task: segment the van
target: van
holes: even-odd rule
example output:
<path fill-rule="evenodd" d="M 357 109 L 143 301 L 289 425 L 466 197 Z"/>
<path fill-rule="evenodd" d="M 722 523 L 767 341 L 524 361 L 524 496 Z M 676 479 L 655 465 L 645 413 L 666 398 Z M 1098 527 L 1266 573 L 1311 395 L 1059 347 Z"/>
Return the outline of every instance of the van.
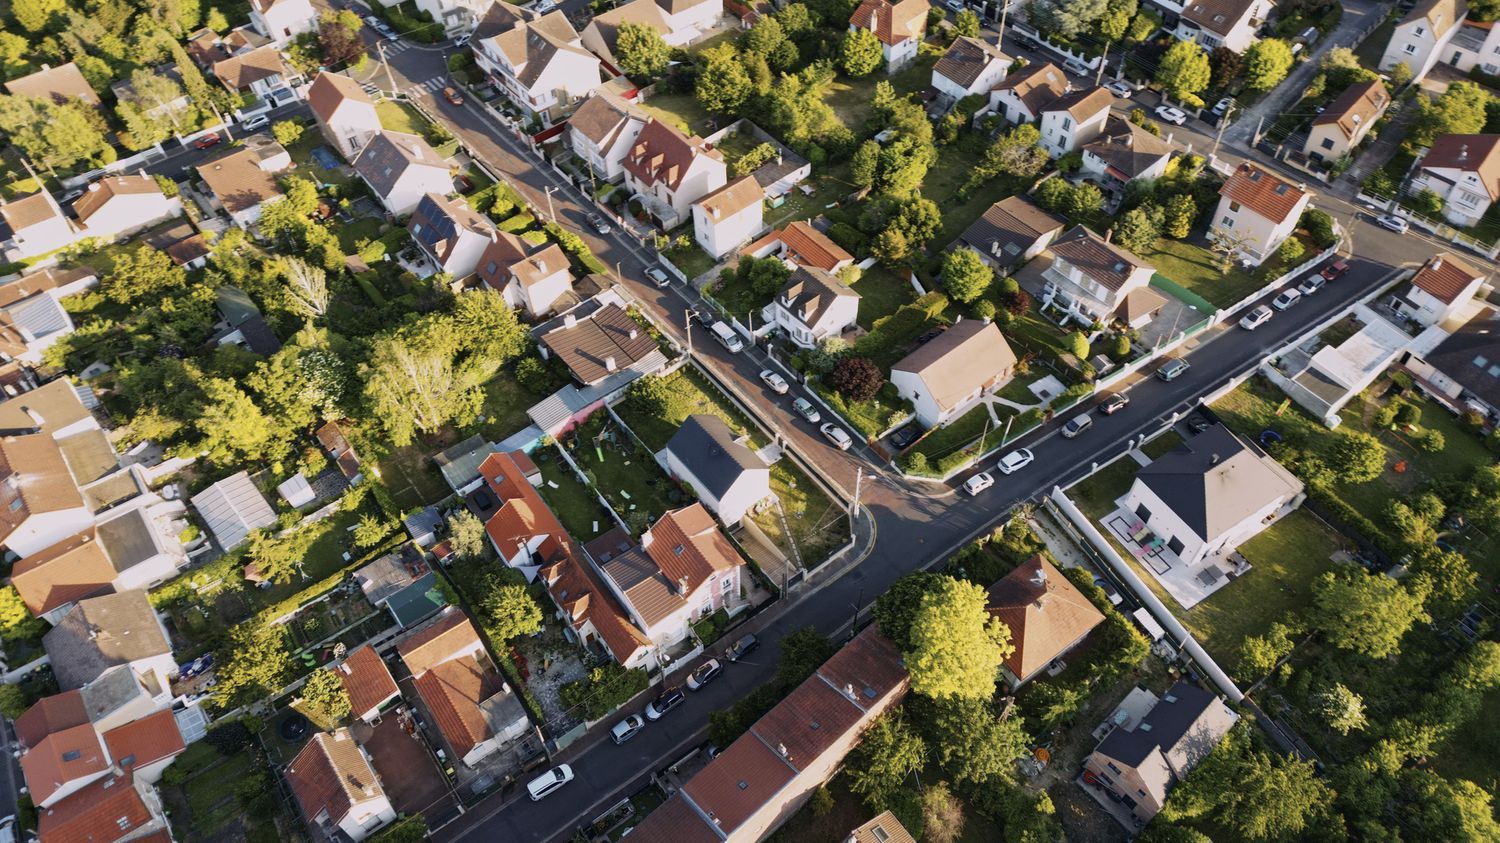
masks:
<path fill-rule="evenodd" d="M 738 353 L 744 349 L 743 341 L 737 333 L 728 325 L 721 321 L 715 321 L 710 327 L 711 334 L 731 353 Z"/>
<path fill-rule="evenodd" d="M 1083 414 L 1072 419 L 1065 423 L 1061 430 L 1062 437 L 1070 439 L 1074 438 L 1081 434 L 1091 427 L 1092 423 L 1092 417 L 1087 414 Z"/>
<path fill-rule="evenodd" d="M 527 784 L 527 790 L 532 801 L 539 801 L 574 779 L 574 774 L 569 765 L 562 764 L 545 772 Z"/>

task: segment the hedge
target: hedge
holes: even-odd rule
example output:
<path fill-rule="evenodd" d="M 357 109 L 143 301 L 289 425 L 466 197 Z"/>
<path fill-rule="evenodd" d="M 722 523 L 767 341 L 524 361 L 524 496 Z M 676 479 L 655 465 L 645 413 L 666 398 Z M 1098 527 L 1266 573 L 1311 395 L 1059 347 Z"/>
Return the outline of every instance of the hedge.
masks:
<path fill-rule="evenodd" d="M 535 218 L 530 214 L 523 211 L 515 214 L 505 219 L 498 224 L 498 228 L 502 231 L 509 233 L 518 233 L 526 230 L 532 227 L 535 222 Z"/>

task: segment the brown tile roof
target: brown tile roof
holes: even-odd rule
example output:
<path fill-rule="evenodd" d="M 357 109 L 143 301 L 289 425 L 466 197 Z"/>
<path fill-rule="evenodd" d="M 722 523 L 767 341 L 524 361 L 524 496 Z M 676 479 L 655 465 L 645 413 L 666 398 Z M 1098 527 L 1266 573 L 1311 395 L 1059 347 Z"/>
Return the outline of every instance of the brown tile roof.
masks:
<path fill-rule="evenodd" d="M 88 219 L 108 204 L 115 196 L 147 194 L 163 195 L 160 187 L 152 176 L 138 175 L 114 175 L 90 184 L 85 194 L 71 205 L 80 222 L 86 224 Z"/>
<path fill-rule="evenodd" d="M 1439 40 L 1450 28 L 1466 19 L 1469 4 L 1464 0 L 1419 0 L 1400 22 L 1401 25 L 1425 19 L 1431 26 L 1435 35 Z"/>
<path fill-rule="evenodd" d="M 494 290 L 502 290 L 513 276 L 524 287 L 530 287 L 552 277 L 560 271 L 566 271 L 571 266 L 565 253 L 557 243 L 534 246 L 518 236 L 508 232 L 498 232 L 481 255 L 476 275 Z"/>
<path fill-rule="evenodd" d="M 669 125 L 652 117 L 640 133 L 623 161 L 624 169 L 648 187 L 662 182 L 671 191 L 679 187 L 698 156 L 707 155 L 722 161 L 722 156 L 717 150 L 709 148 L 702 138 L 695 135 L 690 138 Z"/>
<path fill-rule="evenodd" d="M 626 24 L 633 23 L 648 27 L 665 36 L 672 31 L 664 11 L 652 0 L 631 0 L 592 18 L 589 28 L 594 29 L 602 41 L 608 54 L 604 58 L 613 61 L 613 52 L 616 47 L 620 28 Z"/>
<path fill-rule="evenodd" d="M 97 272 L 87 266 L 64 270 L 57 267 L 48 267 L 0 285 L 0 307 L 7 307 L 41 292 L 56 289 L 87 277 L 97 277 Z M 50 382 L 27 393 L 28 401 L 39 402 L 43 397 L 37 394 L 55 385 L 70 394 L 72 399 L 66 411 L 70 413 L 70 422 L 87 417 L 88 411 L 81 405 L 72 389 L 71 382 L 65 378 Z M 20 422 L 20 416 L 14 410 L 7 413 L 3 408 L 0 412 L 12 417 L 19 423 L 0 421 L 0 428 L 23 428 L 29 425 Z M 9 400 L 0 402 L 0 408 L 8 407 Z"/>
<path fill-rule="evenodd" d="M 367 644 L 353 651 L 336 669 L 351 702 L 352 711 L 357 718 L 377 708 L 400 692 L 386 664 L 373 647 Z"/>
<path fill-rule="evenodd" d="M 1428 259 L 1411 280 L 1413 286 L 1423 290 L 1447 304 L 1452 304 L 1476 279 L 1484 277 L 1484 273 L 1478 271 L 1463 262 L 1450 253 L 1441 253 Z"/>
<path fill-rule="evenodd" d="M 1378 119 L 1390 102 L 1388 91 L 1381 80 L 1374 79 L 1366 82 L 1351 85 L 1328 105 L 1313 121 L 1314 126 L 1336 124 L 1348 139 L 1364 131 Z"/>
<path fill-rule="evenodd" d="M 137 832 L 156 820 L 134 783 L 132 774 L 108 776 L 81 789 L 40 813 L 38 830 L 41 843 L 110 843 Z"/>
<path fill-rule="evenodd" d="M 1045 106 L 1044 111 L 1067 111 L 1075 121 L 1084 121 L 1103 111 L 1109 110 L 1115 102 L 1114 96 L 1104 87 L 1096 87 L 1085 89 L 1065 94 Z"/>
<path fill-rule="evenodd" d="M 610 303 L 586 319 L 577 321 L 572 327 L 562 327 L 549 331 L 539 341 L 551 352 L 558 355 L 577 379 L 584 384 L 597 383 L 616 371 L 625 369 L 645 359 L 658 349 L 656 342 L 646 330 L 618 305 Z M 613 370 L 607 365 L 613 357 Z"/>
<path fill-rule="evenodd" d="M 61 105 L 77 97 L 90 105 L 100 105 L 99 97 L 73 61 L 58 66 L 44 69 L 6 82 L 5 87 L 10 94 L 50 100 Z"/>
<path fill-rule="evenodd" d="M 109 765 L 105 751 L 92 724 L 86 723 L 50 733 L 23 755 L 20 762 L 27 786 L 38 803 L 46 802 L 67 784 L 107 769 Z"/>
<path fill-rule="evenodd" d="M 1283 222 L 1306 194 L 1304 189 L 1250 163 L 1241 163 L 1221 188 L 1220 194 L 1250 209 L 1260 216 L 1275 223 Z"/>
<path fill-rule="evenodd" d="M 895 45 L 912 38 L 920 39 L 925 34 L 927 15 L 931 5 L 927 0 L 900 0 L 894 4 L 887 0 L 864 0 L 853 13 L 850 21 L 853 26 L 873 31 L 883 44 Z"/>
<path fill-rule="evenodd" d="M 1109 290 L 1119 291 L 1139 267 L 1153 268 L 1149 263 L 1095 234 L 1085 226 L 1079 225 L 1055 241 L 1049 248 L 1055 256 L 1060 257 Z"/>
<path fill-rule="evenodd" d="M 771 802 L 793 779 L 797 772 L 790 763 L 754 735 L 747 735 L 733 743 L 685 785 L 682 792 L 706 815 L 729 834 L 740 827 L 765 805 Z"/>
<path fill-rule="evenodd" d="M 48 195 L 41 192 L 0 204 L 0 219 L 14 232 L 19 232 L 33 226 L 62 216 L 61 211 L 57 208 Z"/>
<path fill-rule="evenodd" d="M 1225 35 L 1249 12 L 1258 0 L 1189 0 L 1182 11 L 1182 17 L 1211 32 Z"/>
<path fill-rule="evenodd" d="M 420 676 L 438 664 L 479 643 L 478 634 L 467 615 L 457 608 L 449 607 L 436 619 L 399 642 L 396 650 L 413 676 Z"/>
<path fill-rule="evenodd" d="M 347 101 L 364 104 L 374 109 L 374 102 L 360 83 L 344 75 L 320 71 L 308 88 L 306 97 L 310 107 L 316 117 L 324 123 L 329 122 L 342 105 Z"/>
<path fill-rule="evenodd" d="M 802 683 L 752 727 L 752 731 L 777 752 L 792 767 L 798 770 L 806 769 L 854 727 L 864 712 L 844 696 L 843 690 L 821 681 Z"/>
<path fill-rule="evenodd" d="M 1019 72 L 1010 75 L 993 89 L 997 91 L 1011 91 L 1033 115 L 1038 115 L 1055 100 L 1067 92 L 1068 82 L 1066 77 L 1057 66 L 1049 62 L 1026 67 Z"/>
<path fill-rule="evenodd" d="M 764 191 L 752 175 L 747 175 L 731 181 L 700 199 L 695 204 L 703 206 L 711 221 L 727 219 L 763 201 Z"/>
<path fill-rule="evenodd" d="M 26 747 L 35 747 L 50 734 L 89 723 L 90 720 L 81 691 L 74 690 L 41 698 L 26 710 L 14 723 L 16 735 L 21 744 Z"/>
<path fill-rule="evenodd" d="M 113 590 L 112 584 L 117 574 L 106 549 L 97 539 L 95 527 L 91 527 L 40 552 L 24 557 L 12 570 L 11 583 L 34 616 L 39 616 L 62 605 Z"/>
<path fill-rule="evenodd" d="M 0 485 L 0 542 L 33 515 L 83 507 L 85 502 L 75 483 L 58 443 L 47 433 L 0 437 L 0 478 L 8 481 Z"/>
<path fill-rule="evenodd" d="M 840 298 L 860 298 L 859 294 L 831 273 L 811 266 L 799 266 L 777 294 L 778 301 L 785 303 L 788 310 L 806 325 L 811 326 L 816 324 L 824 313 Z"/>
<path fill-rule="evenodd" d="M 233 56 L 215 63 L 212 69 L 215 76 L 231 91 L 239 91 L 249 88 L 252 83 L 278 75 L 285 78 L 291 75 L 283 61 L 280 52 L 270 44 Z"/>
<path fill-rule="evenodd" d="M 341 728 L 334 732 L 316 734 L 285 769 L 287 781 L 310 825 L 326 810 L 329 817 L 335 824 L 346 815 L 354 804 L 384 794 L 380 783 L 368 760 L 347 728 Z"/>
<path fill-rule="evenodd" d="M 198 165 L 196 169 L 200 177 L 228 211 L 233 213 L 250 209 L 270 199 L 281 196 L 282 192 L 274 176 L 260 166 L 260 155 L 253 149 L 245 148 L 203 165 Z"/>
<path fill-rule="evenodd" d="M 1137 288 L 1129 292 L 1116 308 L 1115 312 L 1118 317 L 1127 324 L 1133 324 L 1139 319 L 1153 314 L 1161 309 L 1167 302 L 1167 298 L 1150 287 L 1146 286 Z"/>
<path fill-rule="evenodd" d="M 609 149 L 632 118 L 643 123 L 649 119 L 648 115 L 632 103 L 622 97 L 612 93 L 595 91 L 568 119 L 569 125 L 601 149 Z"/>
<path fill-rule="evenodd" d="M 728 539 L 719 529 L 713 518 L 701 503 L 694 503 L 686 507 L 666 512 L 647 532 L 643 539 L 644 549 L 670 583 L 687 583 L 683 593 L 691 593 L 716 575 L 734 570 L 742 564 L 742 560 Z"/>
<path fill-rule="evenodd" d="M 465 233 L 490 238 L 496 231 L 494 224 L 486 217 L 473 210 L 466 202 L 446 197 L 436 193 L 427 193 L 419 202 L 408 223 L 408 228 L 419 243 L 441 263 L 446 263 Z"/>
<path fill-rule="evenodd" d="M 630 833 L 646 843 L 721 843 L 722 839 L 712 826 L 685 797 L 679 790 L 651 813 Z"/>
<path fill-rule="evenodd" d="M 1084 145 L 1083 151 L 1102 160 L 1111 171 L 1124 182 L 1133 179 L 1176 150 L 1175 145 L 1168 141 L 1127 120 L 1111 116 L 1106 122 L 1105 131 L 1096 139 Z"/>
<path fill-rule="evenodd" d="M 651 557 L 639 548 L 633 547 L 601 563 L 600 568 L 625 597 L 631 607 L 649 629 L 683 608 L 686 604 L 684 597 L 676 590 L 676 586 L 663 575 L 661 569 Z"/>
<path fill-rule="evenodd" d="M 1465 172 L 1475 173 L 1492 201 L 1500 200 L 1500 135 L 1494 134 L 1468 135 L 1445 134 L 1436 138 L 1427 152 L 1420 161 L 1419 166 L 1425 169 L 1430 168 L 1456 169 Z"/>
<path fill-rule="evenodd" d="M 165 708 L 156 712 L 106 732 L 103 737 L 114 763 L 124 768 L 145 766 L 185 751 L 185 742 L 170 708 Z"/>
<path fill-rule="evenodd" d="M 788 225 L 776 235 L 786 248 L 788 258 L 798 265 L 806 265 L 829 272 L 835 272 L 840 266 L 854 261 L 853 256 L 825 235 L 818 231 L 805 221 L 799 220 Z"/>
<path fill-rule="evenodd" d="M 470 657 L 442 663 L 417 678 L 414 683 L 416 690 L 433 716 L 437 727 L 457 755 L 461 758 L 477 745 L 494 735 L 480 704 L 507 688 L 498 672 L 484 658 Z"/>
<path fill-rule="evenodd" d="M 1021 193 L 992 204 L 960 237 L 961 241 L 983 254 L 1004 263 L 1015 262 L 1040 239 L 1060 232 L 1066 224 L 1065 220 L 1042 209 Z M 998 247 L 1000 254 L 994 253 Z"/>
<path fill-rule="evenodd" d="M 848 843 L 917 843 L 891 811 L 887 810 L 851 831 Z"/>
<path fill-rule="evenodd" d="M 958 36 L 934 67 L 934 72 L 962 87 L 968 88 L 992 62 L 999 61 L 1008 65 L 1013 61 L 997 47 L 982 39 L 968 36 Z"/>
<path fill-rule="evenodd" d="M 517 78 L 523 86 L 530 88 L 541 76 L 553 58 L 560 53 L 570 53 L 594 59 L 592 54 L 578 46 L 579 36 L 561 9 L 539 16 L 528 11 L 523 15 L 507 14 L 508 21 L 498 16 L 487 16 L 486 20 L 491 24 L 479 40 L 491 42 L 517 72 Z"/>
<path fill-rule="evenodd" d="M 999 330 L 993 323 L 984 323 L 978 320 L 964 320 L 913 351 L 891 368 L 896 370 L 914 373 L 920 378 L 939 407 L 945 410 L 954 407 L 976 389 L 990 386 L 1013 371 L 1017 358 Z"/>
<path fill-rule="evenodd" d="M 1103 614 L 1059 571 L 1038 554 L 1023 563 L 993 585 L 988 596 L 988 610 L 1009 628 L 1015 650 L 1004 661 L 1004 665 L 1015 676 L 1024 681 L 1045 667 L 1104 620 Z"/>

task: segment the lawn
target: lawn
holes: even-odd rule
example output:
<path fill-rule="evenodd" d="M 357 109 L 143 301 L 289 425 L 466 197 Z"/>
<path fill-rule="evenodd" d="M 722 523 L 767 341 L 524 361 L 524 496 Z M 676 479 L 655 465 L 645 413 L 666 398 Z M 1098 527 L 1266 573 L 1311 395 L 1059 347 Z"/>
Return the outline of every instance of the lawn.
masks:
<path fill-rule="evenodd" d="M 1136 461 L 1127 456 L 1116 460 L 1067 490 L 1068 495 L 1085 515 L 1096 523 L 1116 509 L 1115 501 L 1127 491 L 1140 467 Z"/>
<path fill-rule="evenodd" d="M 569 533 L 576 539 L 587 542 L 614 526 L 614 522 L 604 510 L 591 489 L 580 482 L 570 466 L 550 449 L 543 449 L 534 454 L 545 484 L 538 491 Z"/>
<path fill-rule="evenodd" d="M 895 313 L 877 320 L 869 326 L 868 333 L 856 342 L 855 349 L 858 354 L 872 360 L 885 371 L 905 356 L 920 335 L 945 323 L 944 311 L 949 303 L 947 297 L 937 293 L 930 293 L 906 305 L 901 306 Z"/>
<path fill-rule="evenodd" d="M 1229 307 L 1265 285 L 1265 281 L 1237 265 L 1227 274 L 1221 274 L 1216 264 L 1217 256 L 1192 238 L 1182 240 L 1160 239 L 1155 247 L 1141 256 L 1156 267 L 1158 273 L 1221 308 Z"/>
<path fill-rule="evenodd" d="M 628 436 L 606 413 L 599 412 L 577 429 L 564 442 L 570 454 L 613 508 L 637 535 L 669 509 L 686 504 L 687 498 L 660 470 L 650 453 Z"/>
<path fill-rule="evenodd" d="M 940 254 L 939 250 L 955 240 L 993 204 L 1015 193 L 1024 186 L 1002 179 L 991 181 L 972 191 L 966 199 L 958 199 L 957 193 L 983 158 L 983 146 L 970 140 L 939 148 L 938 159 L 924 178 L 921 194 L 936 203 L 942 211 L 942 224 L 929 249 L 934 267 Z"/>
<path fill-rule="evenodd" d="M 857 319 L 859 326 L 869 330 L 876 320 L 892 315 L 902 306 L 915 300 L 917 293 L 910 281 L 890 269 L 878 264 L 864 271 L 859 280 L 850 286 L 861 296 Z"/>
<path fill-rule="evenodd" d="M 781 504 L 781 508 L 798 552 L 789 558 L 800 558 L 804 567 L 810 569 L 822 563 L 835 550 L 849 540 L 849 528 L 845 508 L 830 497 L 786 456 L 771 467 L 771 487 Z M 786 536 L 776 510 L 772 508 L 752 518 L 772 540 L 785 547 Z"/>
<path fill-rule="evenodd" d="M 925 456 L 930 466 L 938 468 L 944 459 L 962 452 L 966 458 L 979 455 L 999 445 L 1006 432 L 1006 420 L 1015 415 L 1015 411 L 1002 407 L 996 407 L 995 412 L 999 419 L 997 424 L 986 405 L 980 404 L 946 426 L 932 430 L 911 449 L 913 454 L 919 453 Z"/>
<path fill-rule="evenodd" d="M 694 241 L 681 248 L 673 248 L 666 253 L 667 258 L 691 280 L 713 269 L 717 262 Z"/>
<path fill-rule="evenodd" d="M 753 289 L 749 280 L 741 280 L 737 273 L 725 272 L 720 274 L 709 290 L 709 295 L 730 314 L 744 322 L 748 320 L 748 314 L 757 314 L 774 299 L 774 292 L 768 295 L 761 295 Z M 678 267 L 688 274 L 688 269 L 677 263 Z"/>
<path fill-rule="evenodd" d="M 387 99 L 378 102 L 376 109 L 382 128 L 391 131 L 426 136 L 428 124 L 424 117 L 414 109 L 397 101 Z"/>
<path fill-rule="evenodd" d="M 681 93 L 657 93 L 650 96 L 646 101 L 639 103 L 642 109 L 667 123 L 685 131 L 688 135 L 699 134 L 711 134 L 712 130 L 708 129 L 710 115 L 698 102 L 692 91 Z"/>
<path fill-rule="evenodd" d="M 859 79 L 850 79 L 842 75 L 831 83 L 823 99 L 832 107 L 840 121 L 858 136 L 863 132 L 866 123 L 872 116 L 875 85 L 881 81 L 889 80 L 898 95 L 918 92 L 931 85 L 931 72 L 937 57 L 924 55 L 919 57 L 911 66 L 892 76 L 877 72 Z"/>
<path fill-rule="evenodd" d="M 1153 460 L 1159 459 L 1182 443 L 1182 436 L 1174 431 L 1169 430 L 1142 446 L 1140 450 Z"/>
<path fill-rule="evenodd" d="M 808 385 L 865 437 L 873 438 L 891 427 L 895 418 L 912 413 L 910 403 L 901 399 L 894 385 L 887 381 L 874 397 L 865 401 L 850 402 L 818 381 L 813 381 Z"/>
<path fill-rule="evenodd" d="M 616 406 L 615 410 L 635 434 L 653 453 L 664 448 L 681 423 L 690 415 L 705 413 L 718 416 L 739 434 L 750 434 L 749 446 L 757 450 L 767 444 L 759 430 L 739 410 L 735 404 L 708 381 L 706 377 L 690 364 L 664 377 L 673 397 L 671 405 L 665 415 L 657 416 L 641 413 L 627 401 Z"/>
<path fill-rule="evenodd" d="M 516 380 L 511 369 L 507 368 L 501 370 L 482 387 L 483 403 L 477 423 L 462 430 L 461 435 L 468 436 L 478 432 L 491 441 L 498 443 L 531 423 L 526 410 L 541 399 L 522 387 Z"/>
<path fill-rule="evenodd" d="M 337 226 L 337 234 L 341 248 L 348 254 L 357 254 L 359 250 L 359 245 L 362 241 L 379 239 L 383 222 L 379 219 L 370 217 L 368 218 L 358 218 L 347 224 L 341 224 Z"/>

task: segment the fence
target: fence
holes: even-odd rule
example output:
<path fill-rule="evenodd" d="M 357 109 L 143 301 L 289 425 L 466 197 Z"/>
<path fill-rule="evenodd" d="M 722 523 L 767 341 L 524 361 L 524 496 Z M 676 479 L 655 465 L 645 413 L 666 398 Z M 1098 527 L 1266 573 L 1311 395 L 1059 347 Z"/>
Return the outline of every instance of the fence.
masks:
<path fill-rule="evenodd" d="M 121 158 L 102 167 L 80 174 L 60 178 L 59 182 L 65 189 L 73 189 L 87 184 L 104 175 L 123 172 L 138 166 L 142 166 L 169 157 L 159 142 L 157 145 L 127 157 Z M 196 137 L 225 127 L 223 125 L 183 138 L 184 144 Z"/>
<path fill-rule="evenodd" d="M 1492 243 L 1488 243 L 1464 232 L 1444 221 L 1431 218 L 1400 204 L 1398 199 L 1367 193 L 1362 188 L 1356 195 L 1357 200 L 1365 203 L 1381 211 L 1403 218 L 1416 227 L 1436 237 L 1447 240 L 1468 250 L 1492 260 L 1500 256 L 1500 239 Z"/>

